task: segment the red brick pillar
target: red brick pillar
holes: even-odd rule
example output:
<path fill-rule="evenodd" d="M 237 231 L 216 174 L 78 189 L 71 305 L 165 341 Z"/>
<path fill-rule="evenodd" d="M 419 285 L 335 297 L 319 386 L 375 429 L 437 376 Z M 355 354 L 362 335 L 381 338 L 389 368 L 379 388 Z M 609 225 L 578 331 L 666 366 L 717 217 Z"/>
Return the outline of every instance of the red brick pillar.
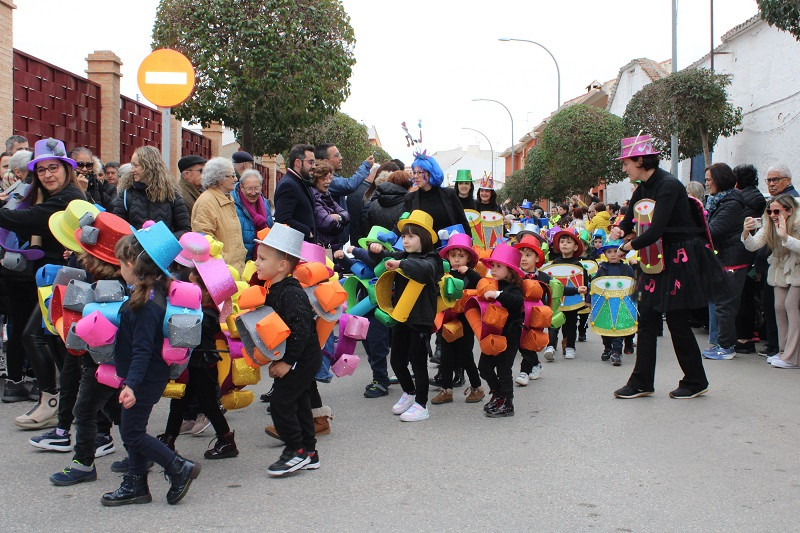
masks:
<path fill-rule="evenodd" d="M 3 142 L 9 136 L 13 134 L 13 11 L 17 7 L 12 0 L 0 0 L 0 132 Z M 35 140 L 31 139 L 31 143 Z"/>
<path fill-rule="evenodd" d="M 101 50 L 90 54 L 86 59 L 88 67 L 86 71 L 88 79 L 100 85 L 100 138 L 99 147 L 100 153 L 96 154 L 103 162 L 120 161 L 120 139 L 121 117 L 120 98 L 121 60 L 113 51 Z"/>

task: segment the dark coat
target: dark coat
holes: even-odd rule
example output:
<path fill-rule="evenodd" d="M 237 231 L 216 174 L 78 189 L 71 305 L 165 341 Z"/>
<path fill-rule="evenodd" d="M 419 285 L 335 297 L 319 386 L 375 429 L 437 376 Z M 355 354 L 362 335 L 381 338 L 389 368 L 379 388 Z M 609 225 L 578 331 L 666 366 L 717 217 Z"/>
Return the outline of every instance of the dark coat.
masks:
<path fill-rule="evenodd" d="M 132 186 L 119 193 L 113 203 L 111 212 L 127 221 L 138 230 L 146 221 L 151 220 L 155 222 L 163 221 L 174 235 L 178 238 L 187 232 L 191 231 L 191 223 L 188 210 L 179 192 L 176 189 L 174 201 L 152 202 L 146 196 L 146 185 L 141 182 L 134 182 Z"/>
<path fill-rule="evenodd" d="M 366 211 L 366 221 L 367 229 L 377 225 L 385 228 L 391 231 L 394 231 L 402 213 L 405 212 L 405 197 L 409 190 L 390 182 L 384 182 L 377 186 L 371 198 Z"/>
<path fill-rule="evenodd" d="M 302 233 L 305 241 L 316 243 L 318 238 L 314 212 L 314 201 L 310 184 L 303 180 L 290 168 L 276 187 L 274 199 L 275 209 L 274 218 L 276 222 L 286 224 Z"/>
<path fill-rule="evenodd" d="M 750 217 L 757 218 L 762 216 L 766 207 L 766 199 L 761 191 L 756 186 L 749 186 L 739 191 L 745 204 L 745 217 Z"/>
<path fill-rule="evenodd" d="M 441 227 L 433 227 L 437 231 L 456 224 L 461 224 L 465 231 L 469 234 L 470 230 L 470 226 L 460 201 L 456 193 L 452 188 L 444 187 L 433 187 L 438 192 L 443 206 L 448 213 L 449 223 Z M 420 208 L 419 190 L 406 194 L 404 208 L 404 210 L 409 212 Z"/>
<path fill-rule="evenodd" d="M 321 359 L 321 350 L 315 324 L 315 312 L 305 292 L 296 278 L 288 277 L 271 286 L 265 300 L 266 305 L 271 306 L 288 327 L 291 333 L 286 340 L 285 352 L 282 361 L 290 365 L 300 362 Z"/>
<path fill-rule="evenodd" d="M 754 253 L 748 252 L 740 239 L 745 215 L 745 202 L 739 190 L 732 189 L 718 204 L 714 210 L 709 212 L 707 216 L 708 224 L 714 246 L 718 254 L 718 258 L 723 265 L 730 266 L 750 264 L 754 258 Z"/>
<path fill-rule="evenodd" d="M 425 254 L 401 252 L 389 253 L 384 251 L 379 254 L 370 254 L 378 264 L 385 256 L 400 260 L 400 268 L 406 276 L 399 275 L 395 276 L 392 303 L 396 305 L 410 279 L 423 284 L 423 288 L 408 317 L 406 324 L 429 327 L 433 325 L 437 308 L 438 284 L 444 274 L 443 259 L 434 251 Z"/>
<path fill-rule="evenodd" d="M 315 221 L 318 232 L 318 242 L 325 248 L 332 246 L 336 249 L 340 247 L 339 236 L 348 223 L 350 218 L 346 210 L 337 204 L 329 193 L 324 194 L 314 187 L 311 191 L 313 195 L 315 203 L 314 210 Z M 338 214 L 342 220 L 335 220 L 332 214 Z"/>

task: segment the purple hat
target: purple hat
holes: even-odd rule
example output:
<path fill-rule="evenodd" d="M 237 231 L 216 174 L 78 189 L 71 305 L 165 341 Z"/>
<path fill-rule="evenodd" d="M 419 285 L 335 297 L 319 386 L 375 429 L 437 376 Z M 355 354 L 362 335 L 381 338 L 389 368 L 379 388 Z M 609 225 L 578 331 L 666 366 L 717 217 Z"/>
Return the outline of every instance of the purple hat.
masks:
<path fill-rule="evenodd" d="M 521 252 L 512 246 L 501 243 L 495 246 L 491 253 L 490 257 L 481 259 L 481 262 L 489 268 L 491 268 L 492 263 L 497 263 L 505 265 L 521 277 L 526 276 L 519 266 L 521 257 Z"/>
<path fill-rule="evenodd" d="M 649 135 L 643 135 L 641 133 L 635 137 L 623 138 L 621 142 L 621 156 L 615 159 L 618 160 L 640 157 L 648 155 L 656 155 L 661 153 L 660 151 L 656 151 L 652 145 L 651 136 Z"/>
<path fill-rule="evenodd" d="M 473 241 L 472 236 L 461 233 L 454 233 L 448 240 L 448 244 L 439 251 L 439 255 L 444 259 L 447 259 L 448 252 L 453 249 L 459 249 L 464 251 L 470 255 L 472 265 L 477 264 L 478 259 L 478 255 L 473 246 Z"/>
<path fill-rule="evenodd" d="M 33 159 L 28 163 L 27 167 L 29 171 L 33 171 L 37 163 L 42 160 L 51 159 L 59 159 L 71 165 L 74 170 L 77 166 L 76 162 L 67 156 L 65 147 L 63 142 L 56 139 L 50 138 L 40 140 L 35 143 Z"/>

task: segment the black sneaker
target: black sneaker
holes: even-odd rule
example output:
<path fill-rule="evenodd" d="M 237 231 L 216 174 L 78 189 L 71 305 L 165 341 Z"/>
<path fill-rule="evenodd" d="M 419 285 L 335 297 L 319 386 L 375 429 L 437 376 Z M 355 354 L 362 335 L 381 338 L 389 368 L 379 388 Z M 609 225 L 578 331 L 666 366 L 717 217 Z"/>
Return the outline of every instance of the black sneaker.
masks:
<path fill-rule="evenodd" d="M 54 428 L 49 431 L 41 435 L 30 438 L 29 443 L 33 446 L 41 449 L 62 452 L 69 452 L 73 450 L 70 433 L 66 432 L 63 436 L 59 435 L 56 428 Z"/>
<path fill-rule="evenodd" d="M 610 355 L 610 359 L 613 366 L 620 366 L 621 364 L 621 356 L 620 354 L 616 352 L 612 352 Z"/>
<path fill-rule="evenodd" d="M 755 352 L 755 345 L 753 341 L 749 341 L 744 343 L 735 342 L 734 349 L 735 353 L 744 354 L 751 354 Z"/>
<path fill-rule="evenodd" d="M 369 398 L 375 398 L 389 395 L 388 394 L 388 386 L 382 384 L 377 381 L 378 380 L 374 380 L 365 388 L 364 397 Z"/>
<path fill-rule="evenodd" d="M 297 450 L 292 450 L 286 447 L 279 459 L 268 468 L 268 475 L 275 477 L 282 476 L 300 469 L 310 462 L 309 456 L 303 449 Z"/>
<path fill-rule="evenodd" d="M 459 388 L 464 386 L 465 382 L 465 371 L 462 369 L 457 369 L 454 374 L 454 376 L 452 384 L 452 388 Z"/>
<path fill-rule="evenodd" d="M 587 338 L 585 333 L 580 333 L 577 338 L 578 342 L 586 342 Z"/>
<path fill-rule="evenodd" d="M 503 398 L 495 404 L 494 408 L 488 410 L 485 414 L 488 417 L 493 418 L 514 416 L 514 410 L 513 401 L 509 398 Z"/>
<path fill-rule="evenodd" d="M 778 350 L 768 346 L 766 346 L 762 349 L 757 350 L 757 353 L 761 356 L 765 357 L 769 357 L 777 354 Z"/>
<path fill-rule="evenodd" d="M 301 468 L 304 470 L 309 470 L 320 469 L 319 453 L 315 450 L 308 453 L 309 462 Z"/>
<path fill-rule="evenodd" d="M 274 390 L 274 386 L 270 388 L 270 390 L 266 393 L 261 395 L 260 398 L 262 402 L 264 402 L 269 403 L 271 399 L 272 394 Z"/>
<path fill-rule="evenodd" d="M 443 379 L 443 377 L 441 373 L 437 373 L 436 375 L 429 379 L 429 384 L 436 387 L 443 388 L 444 388 Z"/>
<path fill-rule="evenodd" d="M 608 361 L 610 358 L 611 353 L 610 350 L 606 349 L 602 352 L 601 357 L 601 361 Z"/>
<path fill-rule="evenodd" d="M 633 346 L 626 346 L 623 351 L 624 354 L 627 355 L 631 355 L 634 353 L 634 349 Z"/>
<path fill-rule="evenodd" d="M 625 386 L 615 391 L 614 394 L 615 398 L 627 399 L 643 397 L 652 395 L 655 392 L 651 390 L 650 391 L 639 389 L 630 385 L 625 385 Z"/>
<path fill-rule="evenodd" d="M 11 403 L 24 401 L 28 401 L 30 398 L 30 392 L 23 381 L 16 382 L 11 380 L 6 380 L 5 386 L 3 392 L 2 398 L 0 400 L 5 403 Z"/>
<path fill-rule="evenodd" d="M 671 398 L 680 399 L 689 399 L 696 398 L 704 394 L 708 391 L 708 387 L 705 388 L 699 391 L 694 391 L 683 386 L 679 386 L 678 388 L 670 392 L 669 395 Z"/>

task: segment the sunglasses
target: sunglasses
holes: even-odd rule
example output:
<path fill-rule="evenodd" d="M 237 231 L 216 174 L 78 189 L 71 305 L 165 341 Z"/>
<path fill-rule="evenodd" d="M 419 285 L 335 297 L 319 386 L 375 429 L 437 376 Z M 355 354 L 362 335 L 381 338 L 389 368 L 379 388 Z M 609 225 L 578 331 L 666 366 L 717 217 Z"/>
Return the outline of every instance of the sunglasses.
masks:
<path fill-rule="evenodd" d="M 87 169 L 95 167 L 93 162 L 77 162 L 76 165 L 81 168 L 87 168 Z"/>
<path fill-rule="evenodd" d="M 780 209 L 776 209 L 772 210 L 771 209 L 767 209 L 766 212 L 768 216 L 771 215 L 779 215 L 783 213 L 784 212 Z"/>

